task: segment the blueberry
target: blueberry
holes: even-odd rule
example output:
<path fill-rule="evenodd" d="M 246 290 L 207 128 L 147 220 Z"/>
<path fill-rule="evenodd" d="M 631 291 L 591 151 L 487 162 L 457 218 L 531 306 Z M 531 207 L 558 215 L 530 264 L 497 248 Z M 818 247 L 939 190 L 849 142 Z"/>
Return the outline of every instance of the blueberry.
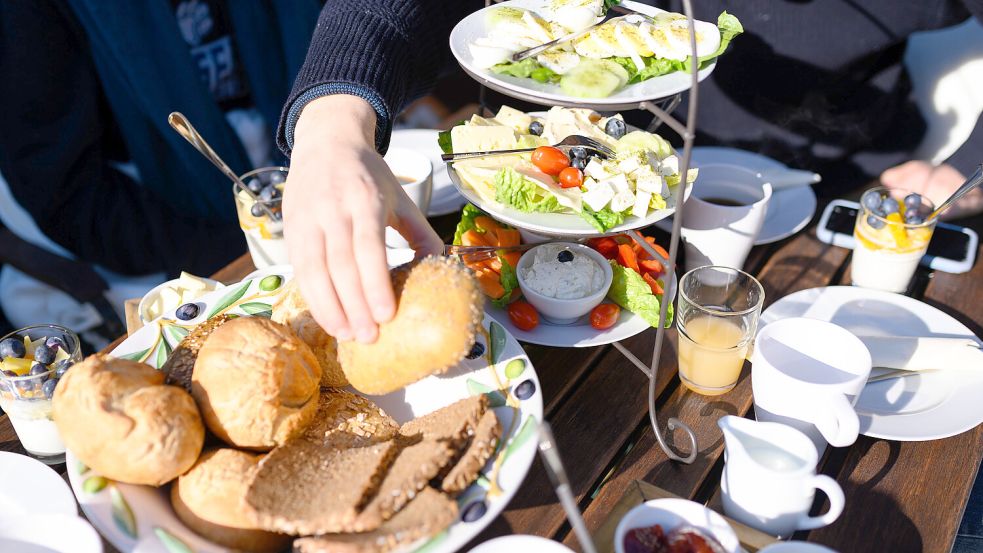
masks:
<path fill-rule="evenodd" d="M 42 390 L 46 398 L 51 399 L 54 393 L 58 382 L 58 378 L 54 378 L 46 381 L 42 386 Z"/>
<path fill-rule="evenodd" d="M 68 353 L 68 348 L 65 342 L 61 337 L 55 336 L 51 336 L 45 339 L 45 345 L 50 348 L 55 352 L 59 349 Z"/>
<path fill-rule="evenodd" d="M 250 214 L 254 217 L 262 217 L 266 214 L 260 203 L 257 202 L 252 205 L 250 209 Z"/>
<path fill-rule="evenodd" d="M 584 147 L 577 146 L 570 148 L 569 153 L 571 158 L 586 159 L 589 155 L 587 151 Z"/>
<path fill-rule="evenodd" d="M 605 125 L 605 132 L 612 137 L 618 140 L 626 134 L 627 130 L 626 126 L 623 120 L 615 118 L 610 118 Z"/>
<path fill-rule="evenodd" d="M 919 225 L 923 224 L 926 220 L 924 216 L 916 210 L 912 209 L 908 209 L 905 213 L 904 219 L 907 224 L 915 225 Z"/>
<path fill-rule="evenodd" d="M 50 369 L 46 366 L 39 363 L 34 363 L 29 371 L 29 375 L 32 376 L 44 375 L 48 373 Z"/>
<path fill-rule="evenodd" d="M 175 314 L 178 319 L 186 321 L 191 320 L 198 316 L 200 309 L 197 303 L 186 303 L 177 308 Z"/>
<path fill-rule="evenodd" d="M 890 197 L 885 197 L 881 203 L 880 209 L 886 214 L 894 213 L 900 211 L 900 207 L 898 201 Z"/>
<path fill-rule="evenodd" d="M 867 224 L 871 227 L 875 229 L 880 229 L 885 226 L 885 222 L 881 219 L 874 215 L 869 215 L 866 220 Z"/>
<path fill-rule="evenodd" d="M 880 207 L 882 200 L 880 195 L 871 191 L 864 194 L 862 198 L 862 203 L 864 207 L 871 211 L 875 211 Z"/>
<path fill-rule="evenodd" d="M 264 187 L 259 194 L 259 198 L 262 202 L 266 203 L 270 203 L 279 198 L 280 194 L 279 190 L 275 186 L 269 185 Z"/>
<path fill-rule="evenodd" d="M 514 394 L 518 399 L 523 400 L 530 398 L 534 394 L 536 390 L 536 386 L 532 380 L 526 380 L 519 384 L 514 388 Z"/>
<path fill-rule="evenodd" d="M 34 355 L 35 361 L 44 365 L 47 365 L 55 361 L 55 351 L 51 348 L 44 344 L 40 344 L 35 348 Z"/>
<path fill-rule="evenodd" d="M 911 193 L 904 198 L 904 205 L 907 210 L 918 210 L 922 206 L 923 202 L 921 195 L 916 193 Z"/>
<path fill-rule="evenodd" d="M 10 370 L 3 370 L 2 373 L 5 376 L 9 378 L 16 378 L 18 375 L 14 372 Z"/>
<path fill-rule="evenodd" d="M 487 506 L 483 500 L 478 500 L 469 504 L 463 509 L 461 517 L 464 522 L 474 522 L 482 518 L 487 512 Z"/>
<path fill-rule="evenodd" d="M 286 176 L 282 173 L 278 171 L 268 173 L 268 179 L 271 184 L 277 184 L 282 183 L 286 181 Z"/>
<path fill-rule="evenodd" d="M 584 171 L 588 163 L 587 159 L 583 158 L 571 157 L 571 167 Z"/>
<path fill-rule="evenodd" d="M 482 356 L 485 352 L 485 348 L 483 344 L 479 342 L 475 342 L 468 354 L 466 355 L 467 359 L 473 360 L 478 358 Z"/>
<path fill-rule="evenodd" d="M 19 379 L 14 382 L 14 388 L 18 395 L 28 395 L 34 392 L 40 386 L 40 382 L 35 379 Z"/>
<path fill-rule="evenodd" d="M 18 337 L 9 337 L 0 342 L 0 357 L 5 358 L 9 357 L 20 358 L 24 357 L 26 354 L 26 349 L 22 339 Z"/>
<path fill-rule="evenodd" d="M 569 250 L 561 250 L 557 255 L 557 260 L 561 263 L 565 263 L 573 261 L 574 257 L 573 253 Z"/>
<path fill-rule="evenodd" d="M 542 123 L 538 121 L 533 121 L 529 126 L 529 133 L 536 136 L 541 136 L 544 130 L 544 127 Z"/>
<path fill-rule="evenodd" d="M 55 364 L 55 378 L 61 378 L 73 364 L 70 359 L 64 359 Z"/>
<path fill-rule="evenodd" d="M 249 190 L 255 194 L 260 193 L 263 188 L 263 184 L 256 178 L 252 178 L 246 182 L 246 186 Z"/>

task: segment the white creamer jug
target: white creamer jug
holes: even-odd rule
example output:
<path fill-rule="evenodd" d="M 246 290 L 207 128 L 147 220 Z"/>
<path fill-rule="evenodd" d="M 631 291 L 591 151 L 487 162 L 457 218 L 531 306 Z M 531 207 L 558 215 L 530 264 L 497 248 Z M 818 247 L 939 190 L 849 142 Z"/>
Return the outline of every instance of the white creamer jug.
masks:
<path fill-rule="evenodd" d="M 727 515 L 750 526 L 773 535 L 787 537 L 797 530 L 815 529 L 828 525 L 839 517 L 844 507 L 845 498 L 841 487 L 831 477 L 814 473 L 819 456 L 811 440 L 800 431 L 783 424 L 758 422 L 733 416 L 724 416 L 718 422 L 725 438 L 725 462 L 721 485 L 724 510 Z M 808 515 L 817 488 L 824 491 L 829 498 L 830 508 L 827 513 L 813 518 Z"/>

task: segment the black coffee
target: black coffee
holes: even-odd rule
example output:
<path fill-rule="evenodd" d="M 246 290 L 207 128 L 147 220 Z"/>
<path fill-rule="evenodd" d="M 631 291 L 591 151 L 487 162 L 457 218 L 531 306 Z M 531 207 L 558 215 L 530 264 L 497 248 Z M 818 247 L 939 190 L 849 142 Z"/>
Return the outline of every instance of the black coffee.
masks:
<path fill-rule="evenodd" d="M 716 205 L 733 207 L 747 205 L 744 203 L 733 199 L 727 198 L 711 197 L 709 198 L 701 198 L 702 201 Z"/>

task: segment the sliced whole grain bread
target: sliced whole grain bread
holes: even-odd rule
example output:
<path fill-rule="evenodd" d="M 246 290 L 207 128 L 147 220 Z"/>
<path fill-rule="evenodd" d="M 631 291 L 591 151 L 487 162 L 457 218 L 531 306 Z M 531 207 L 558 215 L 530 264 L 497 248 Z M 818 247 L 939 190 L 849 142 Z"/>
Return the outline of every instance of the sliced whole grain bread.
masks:
<path fill-rule="evenodd" d="M 226 322 L 233 318 L 223 314 L 211 318 L 203 322 L 189 332 L 179 343 L 160 368 L 166 375 L 166 383 L 180 386 L 190 393 L 192 372 L 200 349 L 212 332 Z"/>
<path fill-rule="evenodd" d="M 376 494 L 400 448 L 394 440 L 363 447 L 343 448 L 328 446 L 301 438 L 291 441 L 273 450 L 260 464 L 249 483 L 244 500 L 247 516 L 262 529 L 297 535 L 305 535 L 351 531 L 359 512 Z"/>
<path fill-rule="evenodd" d="M 442 440 L 447 442 L 456 449 L 463 451 L 467 445 L 481 417 L 488 409 L 488 400 L 485 394 L 477 394 L 463 399 L 423 416 L 403 424 L 399 432 L 405 436 L 413 436 L 419 434 L 425 439 Z"/>
<path fill-rule="evenodd" d="M 399 424 L 370 400 L 357 394 L 335 388 L 322 388 L 317 413 L 312 424 L 306 431 L 304 437 L 323 444 L 341 448 L 348 447 L 360 447 L 383 442 L 394 438 L 399 430 Z"/>
<path fill-rule="evenodd" d="M 457 520 L 458 511 L 456 502 L 445 495 L 427 486 L 408 505 L 377 529 L 370 532 L 343 534 L 332 534 L 301 538 L 294 541 L 294 552 L 299 553 L 385 553 L 408 545 L 419 539 L 433 536 Z"/>
<path fill-rule="evenodd" d="M 469 445 L 460 457 L 443 476 L 440 482 L 440 490 L 451 495 L 461 492 L 471 485 L 476 479 L 481 469 L 494 453 L 501 434 L 501 426 L 493 410 L 487 410 L 479 421 Z"/>

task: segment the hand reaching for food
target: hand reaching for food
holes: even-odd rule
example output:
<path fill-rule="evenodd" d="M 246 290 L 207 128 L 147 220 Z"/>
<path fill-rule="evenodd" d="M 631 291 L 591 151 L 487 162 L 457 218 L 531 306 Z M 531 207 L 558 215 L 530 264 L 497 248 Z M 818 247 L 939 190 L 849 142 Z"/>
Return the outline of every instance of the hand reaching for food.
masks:
<path fill-rule="evenodd" d="M 384 234 L 387 224 L 399 231 L 419 256 L 441 253 L 442 243 L 423 215 L 402 189 L 374 146 L 376 115 L 372 107 L 361 98 L 345 95 L 331 95 L 314 100 L 305 107 L 296 126 L 291 168 L 291 186 L 285 193 L 283 202 L 285 233 L 289 255 L 303 295 L 307 299 L 314 318 L 328 333 L 342 341 L 374 342 L 378 336 L 378 325 L 391 319 L 395 311 L 395 302 L 386 259 Z"/>
<path fill-rule="evenodd" d="M 948 164 L 935 166 L 928 162 L 915 160 L 893 167 L 883 172 L 880 178 L 882 184 L 889 189 L 901 189 L 918 193 L 930 200 L 937 206 L 950 196 L 967 179 L 960 171 Z M 941 218 L 945 219 L 955 219 L 983 212 L 983 191 L 978 189 L 971 192 L 952 206 Z"/>

